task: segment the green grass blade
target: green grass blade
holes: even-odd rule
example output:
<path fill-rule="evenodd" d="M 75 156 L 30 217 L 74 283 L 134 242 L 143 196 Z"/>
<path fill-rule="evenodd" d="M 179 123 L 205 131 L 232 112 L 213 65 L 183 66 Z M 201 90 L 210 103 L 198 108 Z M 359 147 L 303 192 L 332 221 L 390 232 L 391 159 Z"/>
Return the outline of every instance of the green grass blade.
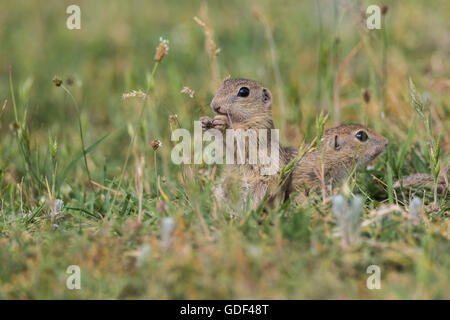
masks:
<path fill-rule="evenodd" d="M 59 179 L 58 185 L 58 189 L 60 187 L 65 180 L 65 179 L 68 174 L 79 160 L 84 157 L 84 155 L 95 149 L 109 134 L 106 134 L 95 142 L 84 151 L 86 152 L 81 151 L 69 164 L 64 170 L 63 173 Z"/>
<path fill-rule="evenodd" d="M 402 143 L 400 147 L 397 155 L 396 168 L 397 173 L 400 175 L 404 162 L 408 148 L 410 147 L 415 134 L 417 118 L 417 114 L 415 114 L 413 118 L 413 120 L 412 124 L 409 129 L 406 140 Z"/>

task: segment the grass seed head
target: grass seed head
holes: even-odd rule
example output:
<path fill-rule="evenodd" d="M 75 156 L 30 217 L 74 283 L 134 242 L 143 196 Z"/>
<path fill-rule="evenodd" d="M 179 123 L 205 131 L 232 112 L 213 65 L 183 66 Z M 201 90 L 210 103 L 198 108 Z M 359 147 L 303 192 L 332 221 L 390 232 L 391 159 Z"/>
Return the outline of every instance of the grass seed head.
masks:
<path fill-rule="evenodd" d="M 365 89 L 363 92 L 363 98 L 365 102 L 365 103 L 369 103 L 371 98 L 371 97 L 370 93 L 368 89 Z"/>
<path fill-rule="evenodd" d="M 162 146 L 162 142 L 159 140 L 156 139 L 152 141 L 151 144 L 152 147 L 155 151 Z"/>
<path fill-rule="evenodd" d="M 185 86 L 181 91 L 181 93 L 183 93 L 187 94 L 190 98 L 194 98 L 195 91 L 191 89 L 190 88 Z"/>
<path fill-rule="evenodd" d="M 163 39 L 161 36 L 159 45 L 156 50 L 156 55 L 155 53 L 154 60 L 157 62 L 161 62 L 163 59 L 167 54 L 169 50 L 169 40 Z"/>
<path fill-rule="evenodd" d="M 53 80 L 52 80 L 55 85 L 55 86 L 59 87 L 61 86 L 63 81 L 62 80 L 62 79 L 56 76 L 54 76 Z"/>

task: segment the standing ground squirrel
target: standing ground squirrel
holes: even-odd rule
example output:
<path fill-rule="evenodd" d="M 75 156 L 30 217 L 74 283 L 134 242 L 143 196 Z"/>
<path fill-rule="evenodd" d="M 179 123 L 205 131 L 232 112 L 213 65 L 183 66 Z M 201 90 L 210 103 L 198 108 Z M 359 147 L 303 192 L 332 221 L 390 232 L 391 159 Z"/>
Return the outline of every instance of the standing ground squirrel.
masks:
<path fill-rule="evenodd" d="M 348 175 L 355 166 L 361 167 L 369 163 L 382 153 L 388 143 L 387 139 L 373 130 L 362 125 L 356 124 L 348 124 L 326 130 L 321 141 L 321 147 L 308 153 L 306 153 L 293 170 L 289 189 L 289 193 L 295 192 L 303 188 L 307 193 L 312 190 L 318 189 L 322 186 L 330 187 L 338 183 Z M 323 172 L 321 169 L 323 165 Z"/>
<path fill-rule="evenodd" d="M 213 119 L 206 117 L 200 117 L 203 130 L 217 129 L 224 133 L 226 129 L 243 129 L 243 131 L 266 129 L 266 144 L 260 144 L 260 136 L 257 137 L 258 151 L 263 147 L 268 154 L 272 153 L 270 146 L 274 138 L 271 135 L 271 131 L 274 127 L 272 116 L 272 97 L 271 92 L 256 81 L 242 79 L 226 79 L 221 85 L 211 103 L 211 107 L 217 115 Z M 231 182 L 235 181 L 239 183 L 241 202 L 245 209 L 246 201 L 248 194 L 250 199 L 249 208 L 256 209 L 268 192 L 268 202 L 272 206 L 283 198 L 285 192 L 278 188 L 280 168 L 285 166 L 293 156 L 291 148 L 281 146 L 277 140 L 275 144 L 278 148 L 279 162 L 275 173 L 270 175 L 261 175 L 261 166 L 259 156 L 257 164 L 235 164 L 227 165 L 221 182 L 215 189 L 214 192 L 219 204 L 229 200 L 229 187 Z M 248 143 L 244 148 L 245 159 L 248 159 Z M 235 143 L 228 145 L 224 142 L 224 148 L 235 148 Z"/>

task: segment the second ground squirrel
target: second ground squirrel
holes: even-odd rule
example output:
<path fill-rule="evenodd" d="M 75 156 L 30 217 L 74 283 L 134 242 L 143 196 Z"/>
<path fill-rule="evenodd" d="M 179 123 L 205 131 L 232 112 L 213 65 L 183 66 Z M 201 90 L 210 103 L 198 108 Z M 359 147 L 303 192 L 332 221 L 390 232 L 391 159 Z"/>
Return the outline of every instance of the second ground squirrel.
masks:
<path fill-rule="evenodd" d="M 401 186 L 405 188 L 412 187 L 423 188 L 433 188 L 435 183 L 432 175 L 430 174 L 419 173 L 406 176 L 402 177 L 399 181 L 395 182 L 394 188 L 400 188 Z M 450 164 L 444 168 L 438 177 L 436 186 L 437 188 L 437 192 L 443 194 L 449 193 L 450 189 Z"/>
<path fill-rule="evenodd" d="M 388 142 L 386 138 L 369 128 L 359 124 L 347 124 L 326 130 L 322 138 L 321 144 L 314 150 L 305 154 L 304 156 L 293 169 L 290 186 L 289 187 L 289 193 L 293 193 L 299 190 L 303 190 L 307 193 L 312 190 L 316 190 L 324 186 L 328 189 L 340 182 L 350 173 L 353 168 L 365 166 L 383 152 Z"/>

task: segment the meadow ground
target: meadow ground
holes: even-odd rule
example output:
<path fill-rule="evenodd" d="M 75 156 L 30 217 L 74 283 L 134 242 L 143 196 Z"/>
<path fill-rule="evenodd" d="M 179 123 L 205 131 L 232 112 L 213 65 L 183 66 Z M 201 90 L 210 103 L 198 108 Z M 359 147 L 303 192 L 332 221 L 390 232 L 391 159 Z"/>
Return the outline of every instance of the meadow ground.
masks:
<path fill-rule="evenodd" d="M 399 176 L 420 172 L 431 173 L 449 164 L 450 126 L 450 5 L 449 1 L 286 1 L 81 1 L 81 30 L 68 30 L 66 25 L 68 1 L 18 1 L 1 3 L 0 20 L 0 299 L 39 299 L 123 298 L 174 299 L 234 298 L 289 299 L 316 298 L 450 299 L 449 197 L 423 188 L 392 188 Z M 375 165 L 352 174 L 343 186 L 332 191 L 336 194 L 363 196 L 362 225 L 358 230 L 358 241 L 343 246 L 330 201 L 314 194 L 303 204 L 287 203 L 271 211 L 218 210 L 210 192 L 222 168 L 208 165 L 182 166 L 173 164 L 170 155 L 174 143 L 170 141 L 171 131 L 179 127 L 192 130 L 194 120 L 212 113 L 208 105 L 221 80 L 228 75 L 258 80 L 273 91 L 275 123 L 285 144 L 296 145 L 311 141 L 316 134 L 316 118 L 322 110 L 329 115 L 326 128 L 341 123 L 364 123 L 387 137 L 390 143 Z M 381 30 L 367 30 L 363 13 L 370 4 L 384 4 Z M 69 290 L 66 286 L 68 266 L 77 264 L 81 271 L 81 290 Z M 366 285 L 369 265 L 378 265 L 381 272 L 381 289 L 369 290 Z M 169 40 L 169 52 L 159 64 L 153 61 L 160 37 Z M 148 94 L 148 98 L 122 96 L 135 90 Z M 185 86 L 195 91 L 193 97 L 181 92 Z M 156 150 L 151 146 L 154 139 L 163 142 Z M 411 207 L 413 197 L 423 202 Z M 54 76 L 64 82 L 55 87 Z"/>

